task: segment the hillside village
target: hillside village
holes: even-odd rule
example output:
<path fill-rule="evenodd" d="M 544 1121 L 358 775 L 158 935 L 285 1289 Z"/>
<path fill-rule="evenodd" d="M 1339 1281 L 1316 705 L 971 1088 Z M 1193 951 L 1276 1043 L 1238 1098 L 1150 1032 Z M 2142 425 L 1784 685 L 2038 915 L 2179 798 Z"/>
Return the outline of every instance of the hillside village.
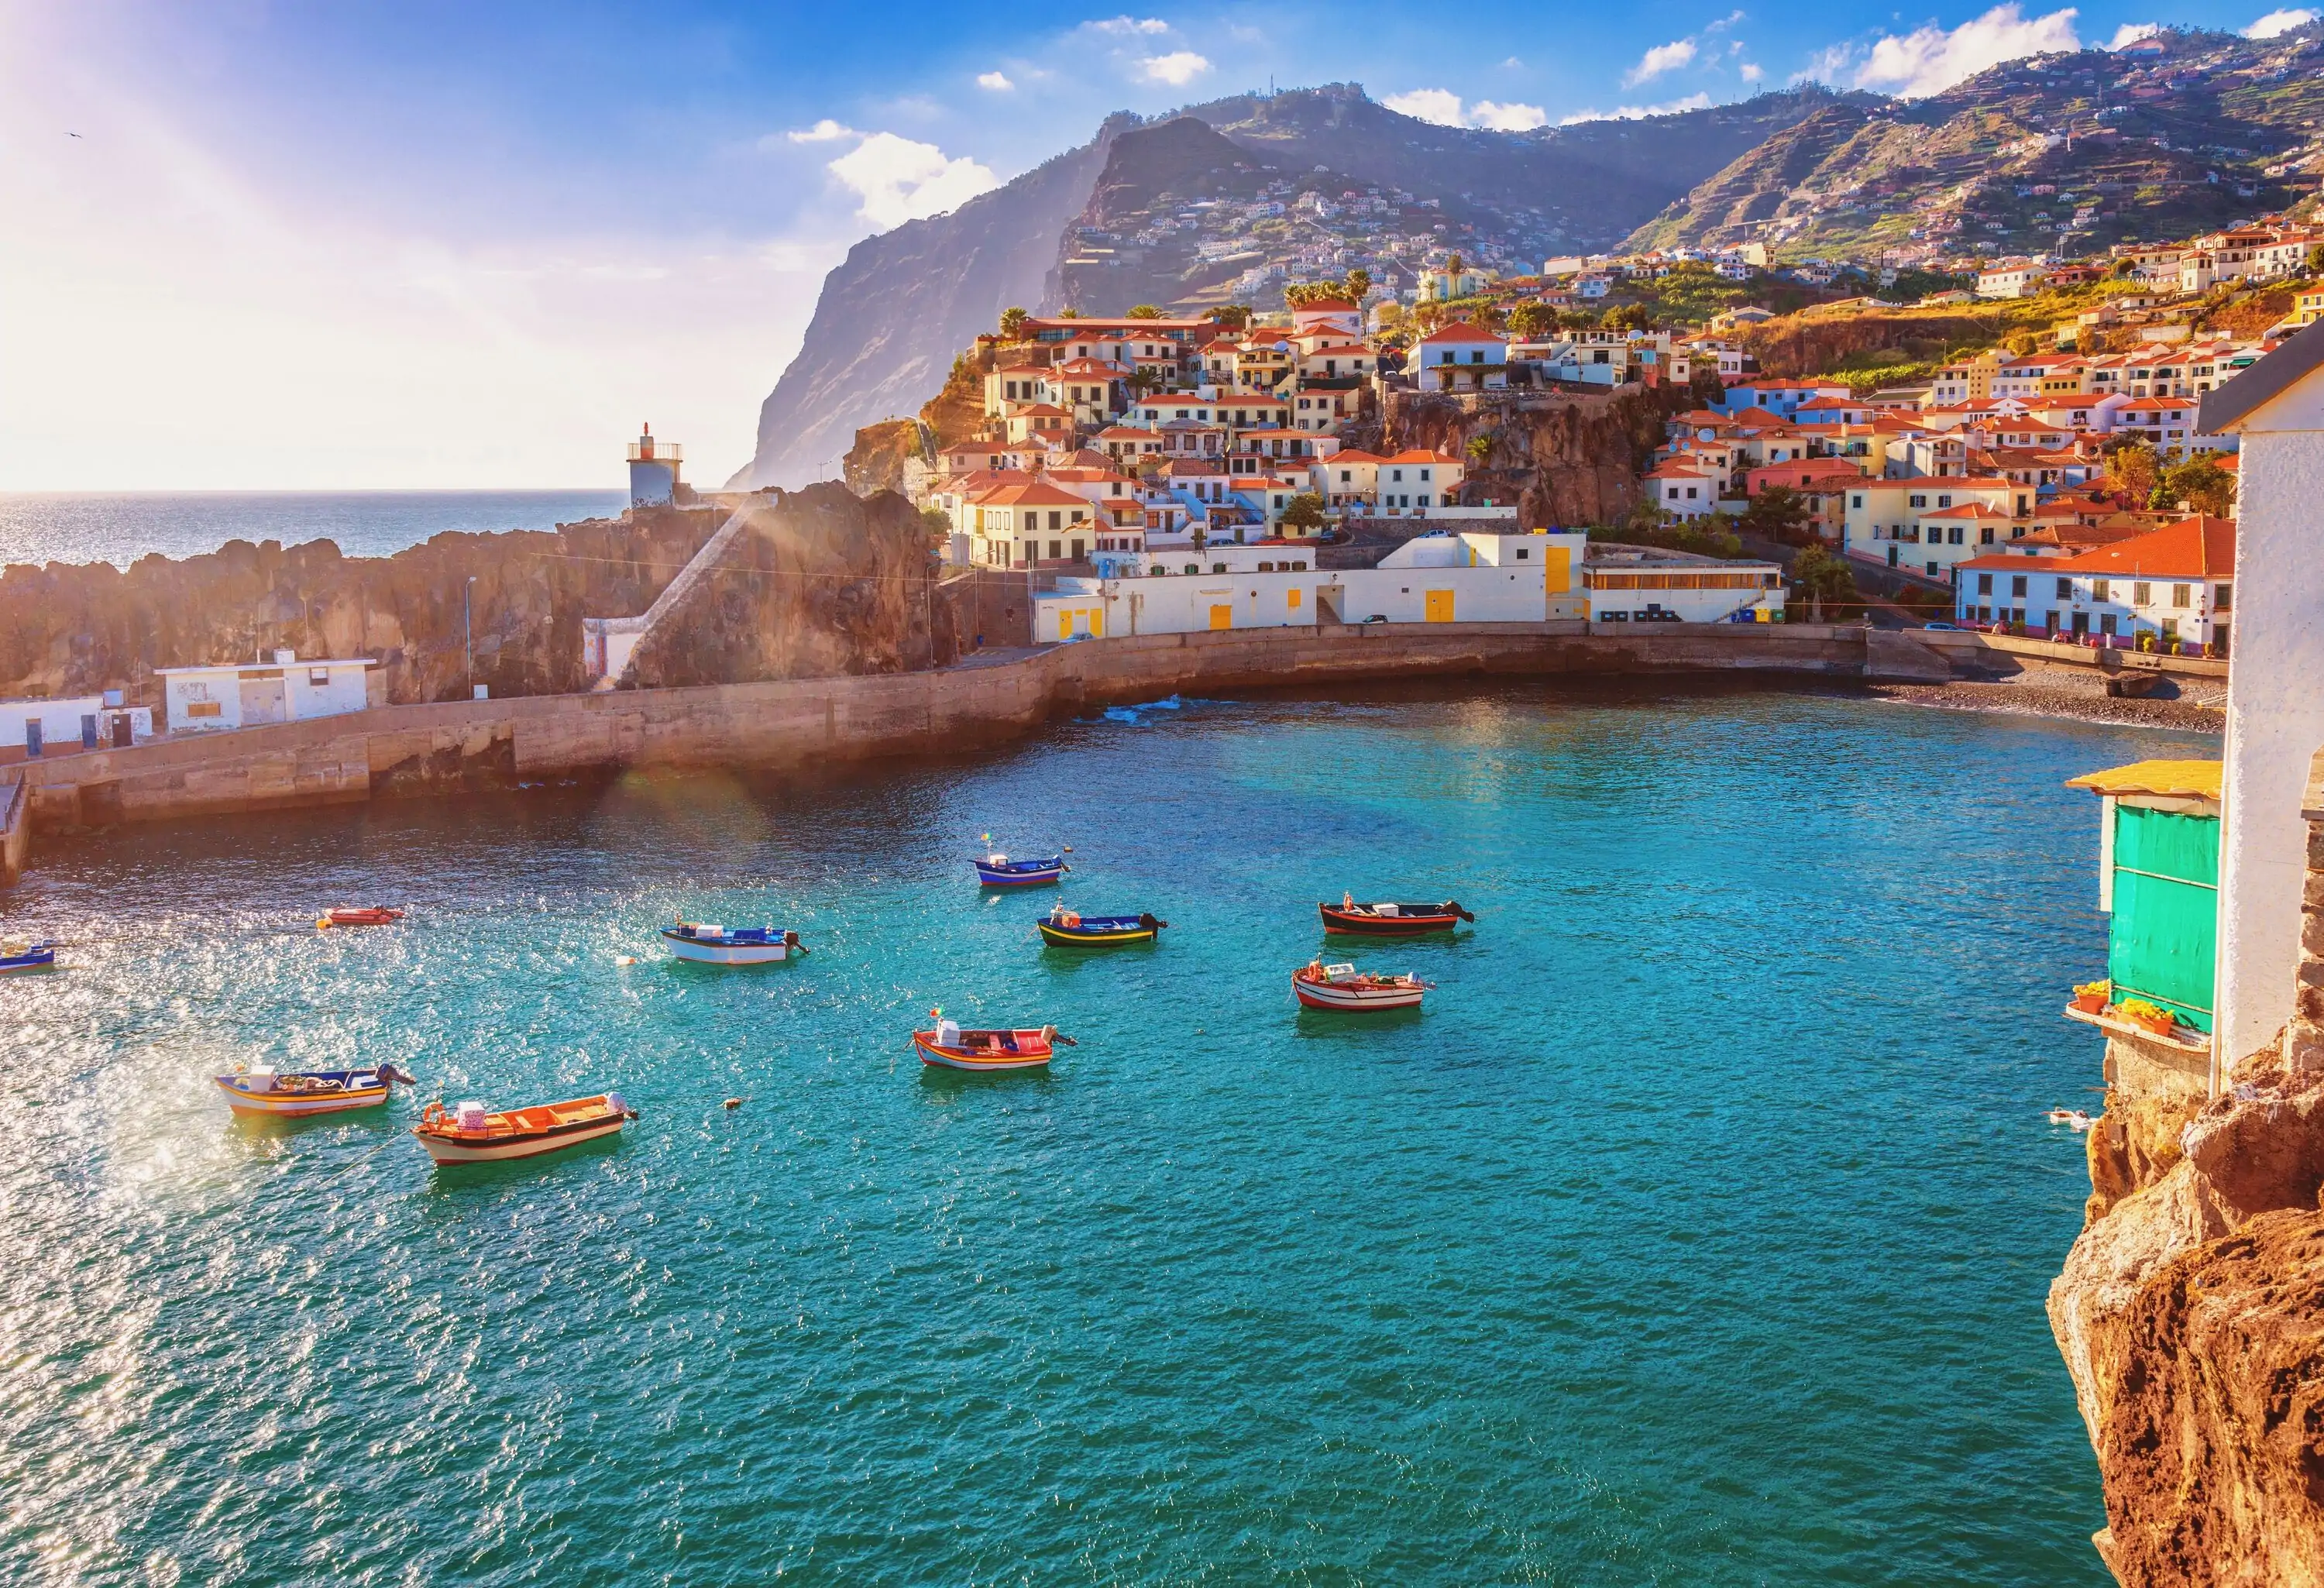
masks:
<path fill-rule="evenodd" d="M 2092 259 L 1942 254 L 1911 269 L 1769 265 L 1758 245 L 1554 259 L 1512 276 L 1428 238 L 1284 291 L 1284 310 L 1224 305 L 1194 317 L 1144 305 L 1120 318 L 1011 312 L 957 364 L 952 383 L 910 431 L 893 478 L 924 509 L 951 565 L 1030 576 L 1054 639 L 1099 632 L 1123 579 L 1393 568 L 1439 555 L 1486 568 L 1519 555 L 1507 538 L 1558 533 L 1572 580 L 1517 612 L 1500 590 L 1483 606 L 1447 598 L 1432 614 L 1583 615 L 1598 621 L 1779 621 L 1794 596 L 1846 612 L 1870 596 L 1906 615 L 2076 641 L 2220 655 L 2229 642 L 2236 463 L 2232 442 L 2196 433 L 2198 402 L 2324 313 L 2324 226 L 2273 215 L 2179 244 L 2119 243 Z M 1449 402 L 1470 418 L 1625 397 L 1655 403 L 1662 442 L 1637 461 L 1630 512 L 1595 526 L 1521 522 L 1518 502 L 1497 488 L 1489 436 L 1453 451 L 1396 444 L 1388 415 Z M 1370 212 L 1376 195 L 1272 187 L 1251 204 L 1320 218 Z M 1329 591 L 1345 620 L 1402 617 L 1397 601 Z M 1242 617 L 1180 603 L 1181 626 L 1240 626 Z M 1642 558 L 1670 597 L 1634 598 Z M 1250 621 L 1314 622 L 1286 600 Z M 1964 329 L 1991 339 L 1944 346 Z"/>

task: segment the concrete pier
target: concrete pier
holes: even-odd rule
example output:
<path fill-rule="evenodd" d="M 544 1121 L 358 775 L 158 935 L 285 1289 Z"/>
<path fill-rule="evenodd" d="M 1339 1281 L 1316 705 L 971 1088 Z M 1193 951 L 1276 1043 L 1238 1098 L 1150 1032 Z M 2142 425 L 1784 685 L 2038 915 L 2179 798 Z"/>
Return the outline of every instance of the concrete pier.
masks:
<path fill-rule="evenodd" d="M 936 670 L 657 690 L 632 690 L 381 707 L 340 716 L 65 756 L 24 766 L 32 827 L 52 830 L 508 787 L 525 780 L 641 767 L 792 768 L 977 747 L 1022 735 L 1053 716 L 1178 693 L 1469 674 L 1512 676 L 1772 673 L 1855 679 L 1879 675 L 1863 628 L 1813 625 L 1596 625 L 1582 623 L 1379 624 L 1187 633 L 1084 642 Z"/>

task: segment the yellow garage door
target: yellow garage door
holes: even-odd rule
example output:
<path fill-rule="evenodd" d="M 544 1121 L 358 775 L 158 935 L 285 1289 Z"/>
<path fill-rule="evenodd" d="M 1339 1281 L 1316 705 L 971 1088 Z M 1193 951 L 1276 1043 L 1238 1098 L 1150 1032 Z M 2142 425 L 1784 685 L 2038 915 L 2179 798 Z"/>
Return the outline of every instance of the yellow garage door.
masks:
<path fill-rule="evenodd" d="M 1209 609 L 1209 625 L 1212 630 L 1227 630 L 1232 627 L 1232 609 L 1231 605 L 1212 605 Z"/>
<path fill-rule="evenodd" d="M 1432 590 L 1425 591 L 1425 621 L 1433 623 L 1448 623 L 1454 620 L 1454 592 L 1451 590 Z"/>

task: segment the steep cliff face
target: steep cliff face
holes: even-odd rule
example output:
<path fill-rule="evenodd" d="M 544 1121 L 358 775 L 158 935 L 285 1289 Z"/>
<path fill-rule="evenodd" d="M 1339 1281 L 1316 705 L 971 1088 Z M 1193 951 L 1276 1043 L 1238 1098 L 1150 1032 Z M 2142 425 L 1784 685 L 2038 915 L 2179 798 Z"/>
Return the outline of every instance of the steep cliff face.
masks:
<path fill-rule="evenodd" d="M 1093 202 L 1117 138 L 1148 133 L 1108 212 L 1138 208 L 1134 194 L 1193 198 L 1204 182 L 1251 185 L 1263 166 L 1337 185 L 1377 184 L 1434 202 L 1408 223 L 1424 232 L 1440 219 L 1469 228 L 1466 236 L 1505 244 L 1519 259 L 1606 245 L 1762 140 L 1833 100 L 1813 86 L 1673 115 L 1511 133 L 1444 127 L 1399 115 L 1346 84 L 1201 104 L 1150 127 L 1125 113 L 1108 118 L 1094 139 L 945 216 L 912 222 L 858 245 L 826 278 L 801 349 L 761 407 L 755 457 L 730 485 L 797 485 L 834 475 L 857 429 L 912 413 L 941 383 L 954 355 L 1012 305 L 1117 315 L 1142 300 L 1171 304 L 1209 291 L 1249 263 L 1201 263 L 1184 236 L 1146 245 L 1117 238 L 1111 268 L 1098 269 L 1067 247 Z M 1261 247 L 1269 261 L 1295 263 L 1311 238 L 1286 233 Z"/>
<path fill-rule="evenodd" d="M 1738 337 L 1754 355 L 1762 375 L 1784 380 L 1838 369 L 1849 358 L 1870 354 L 1880 365 L 1941 360 L 1957 349 L 1988 346 L 2006 327 L 2006 317 L 1997 314 L 1873 314 L 1827 317 L 1785 316 L 1747 329 Z"/>
<path fill-rule="evenodd" d="M 865 499 L 832 482 L 748 506 L 746 527 L 639 645 L 622 687 L 660 688 L 907 670 L 928 668 L 936 658 L 934 572 L 925 523 L 908 500 L 886 491 Z"/>
<path fill-rule="evenodd" d="M 729 483 L 733 488 L 799 485 L 832 477 L 859 427 L 913 412 L 942 383 L 956 352 L 994 328 L 1004 308 L 1038 305 L 1066 223 L 1083 208 L 1113 136 L 1134 119 L 1110 118 L 1092 143 L 1065 152 L 948 214 L 910 222 L 858 244 L 826 277 L 801 347 L 761 407 L 753 460 Z"/>
<path fill-rule="evenodd" d="M 672 510 L 569 525 L 552 532 L 446 533 L 386 559 L 345 558 L 328 540 L 290 547 L 234 540 L 216 553 L 179 560 L 152 555 L 124 571 L 106 564 L 8 567 L 0 576 L 0 696 L 67 696 L 120 687 L 134 703 L 160 704 L 159 667 L 250 660 L 281 647 L 309 657 L 381 657 L 391 702 L 456 699 L 467 692 L 469 640 L 473 636 L 475 680 L 503 695 L 528 695 L 584 688 L 580 618 L 641 612 L 709 536 L 722 515 L 713 510 Z"/>
<path fill-rule="evenodd" d="M 2109 1040 L 2107 1113 L 2088 1141 L 2093 1190 L 2086 1225 L 2051 1289 L 2048 1311 L 2100 1464 L 2109 1526 L 2093 1540 L 2118 1580 L 2133 1588 L 2324 1583 L 2324 823 L 2312 826 L 2297 1016 L 2281 1040 L 2232 1067 L 2224 1096 L 2208 1099 L 2202 1069 L 2135 1037 Z"/>
<path fill-rule="evenodd" d="M 1516 503 L 1526 527 L 1606 525 L 1619 522 L 1637 500 L 1638 473 L 1664 438 L 1663 421 L 1695 401 L 1688 389 L 1654 390 L 1635 386 L 1616 393 L 1390 394 L 1385 412 L 1385 445 L 1390 448 L 1427 448 L 1462 459 L 1470 465 L 1462 493 L 1464 503 Z M 1486 444 L 1480 459 L 1469 449 L 1480 439 Z"/>

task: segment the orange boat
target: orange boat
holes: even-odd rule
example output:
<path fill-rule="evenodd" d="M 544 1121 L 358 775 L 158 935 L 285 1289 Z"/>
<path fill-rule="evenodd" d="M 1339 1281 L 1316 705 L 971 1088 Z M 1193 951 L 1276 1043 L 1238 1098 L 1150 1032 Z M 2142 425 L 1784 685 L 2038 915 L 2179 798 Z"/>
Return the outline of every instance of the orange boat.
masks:
<path fill-rule="evenodd" d="M 972 1073 L 994 1073 L 1047 1067 L 1056 1047 L 1076 1045 L 1051 1025 L 1033 1029 L 964 1029 L 936 1013 L 937 1026 L 932 1030 L 912 1032 L 912 1039 L 926 1066 Z"/>
<path fill-rule="evenodd" d="M 318 929 L 389 925 L 404 919 L 405 912 L 396 908 L 375 907 L 341 907 L 329 909 L 317 919 L 315 924 Z"/>
<path fill-rule="evenodd" d="M 625 1122 L 639 1116 L 618 1094 L 608 1094 L 507 1112 L 490 1112 L 482 1102 L 464 1102 L 449 1109 L 438 1102 L 429 1105 L 412 1133 L 438 1165 L 511 1160 L 552 1152 L 620 1132 Z"/>

